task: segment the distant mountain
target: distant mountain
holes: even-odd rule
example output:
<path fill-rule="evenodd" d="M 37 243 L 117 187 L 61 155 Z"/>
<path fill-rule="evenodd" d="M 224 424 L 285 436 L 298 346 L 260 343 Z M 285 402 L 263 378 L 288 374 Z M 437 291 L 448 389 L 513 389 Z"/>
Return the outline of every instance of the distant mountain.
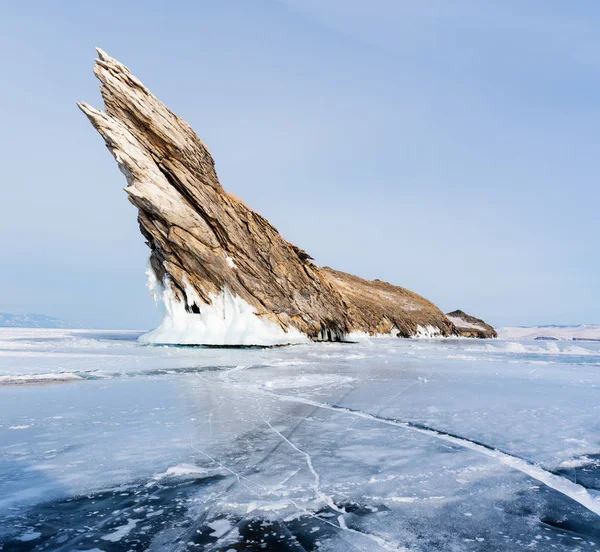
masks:
<path fill-rule="evenodd" d="M 34 314 L 16 314 L 0 313 L 0 327 L 42 328 L 65 328 L 74 327 L 60 319 L 44 315 Z"/>
<path fill-rule="evenodd" d="M 499 338 L 504 339 L 540 339 L 573 340 L 589 340 L 593 341 L 600 340 L 600 325 L 580 325 L 576 326 L 546 325 L 545 326 L 523 327 L 504 327 L 497 330 Z"/>

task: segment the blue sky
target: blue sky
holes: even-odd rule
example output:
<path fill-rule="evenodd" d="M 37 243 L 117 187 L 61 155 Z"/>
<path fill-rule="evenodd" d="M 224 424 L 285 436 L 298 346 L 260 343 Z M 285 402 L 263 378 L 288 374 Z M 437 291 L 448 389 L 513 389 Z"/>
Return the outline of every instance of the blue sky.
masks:
<path fill-rule="evenodd" d="M 212 151 L 223 186 L 269 219 L 288 240 L 309 251 L 319 264 L 408 287 L 437 303 L 444 310 L 462 309 L 497 325 L 600 323 L 599 261 L 600 67 L 600 6 L 597 2 L 441 0 L 276 0 L 84 2 L 5 2 L 0 9 L 0 44 L 3 54 L 0 106 L 2 166 L 0 311 L 45 313 L 92 327 L 147 328 L 157 324 L 159 314 L 145 287 L 146 247 L 137 228 L 136 213 L 123 192 L 125 181 L 102 141 L 74 104 L 81 99 L 101 108 L 97 82 L 91 71 L 97 45 L 127 65 L 162 101 L 191 124 Z"/>

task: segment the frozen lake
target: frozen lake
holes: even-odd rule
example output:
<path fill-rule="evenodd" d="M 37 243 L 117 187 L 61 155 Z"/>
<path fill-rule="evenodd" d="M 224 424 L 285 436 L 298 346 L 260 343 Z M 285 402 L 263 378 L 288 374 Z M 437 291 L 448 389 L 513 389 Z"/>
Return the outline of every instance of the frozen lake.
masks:
<path fill-rule="evenodd" d="M 137 344 L 138 332 L 0 329 L 0 550 L 5 551 L 253 550 L 430 551 L 600 550 L 600 342 L 371 339 L 352 344 L 314 344 L 268 349 L 145 347 Z"/>

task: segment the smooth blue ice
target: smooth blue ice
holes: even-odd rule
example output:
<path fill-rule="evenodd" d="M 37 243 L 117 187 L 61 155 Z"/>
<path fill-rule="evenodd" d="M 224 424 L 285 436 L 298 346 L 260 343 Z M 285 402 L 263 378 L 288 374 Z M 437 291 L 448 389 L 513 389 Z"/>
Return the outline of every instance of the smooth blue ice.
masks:
<path fill-rule="evenodd" d="M 139 346 L 136 332 L 0 329 L 0 550 L 178 550 L 424 550 L 600 550 L 600 343 L 589 342 L 370 339 L 351 344 L 311 344 L 269 349 L 218 349 Z"/>

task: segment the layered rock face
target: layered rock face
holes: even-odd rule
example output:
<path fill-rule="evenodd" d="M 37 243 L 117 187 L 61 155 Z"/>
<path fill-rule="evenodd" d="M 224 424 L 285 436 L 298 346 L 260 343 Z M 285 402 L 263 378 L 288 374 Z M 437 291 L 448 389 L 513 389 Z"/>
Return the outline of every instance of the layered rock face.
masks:
<path fill-rule="evenodd" d="M 168 318 L 149 341 L 206 344 L 263 344 L 254 341 L 268 341 L 267 333 L 280 342 L 290 342 L 308 338 L 315 340 L 343 340 L 353 332 L 398 334 L 406 337 L 418 335 L 459 335 L 459 329 L 432 303 L 410 291 L 378 281 L 369 281 L 315 265 L 306 252 L 285 240 L 267 220 L 223 189 L 217 177 L 214 161 L 208 149 L 188 124 L 173 113 L 145 88 L 129 69 L 99 49 L 94 71 L 101 84 L 105 113 L 82 102 L 78 105 L 101 135 L 127 180 L 126 192 L 132 204 L 137 207 L 140 228 L 150 249 L 150 276 L 161 289 L 160 293 L 167 306 Z"/>

